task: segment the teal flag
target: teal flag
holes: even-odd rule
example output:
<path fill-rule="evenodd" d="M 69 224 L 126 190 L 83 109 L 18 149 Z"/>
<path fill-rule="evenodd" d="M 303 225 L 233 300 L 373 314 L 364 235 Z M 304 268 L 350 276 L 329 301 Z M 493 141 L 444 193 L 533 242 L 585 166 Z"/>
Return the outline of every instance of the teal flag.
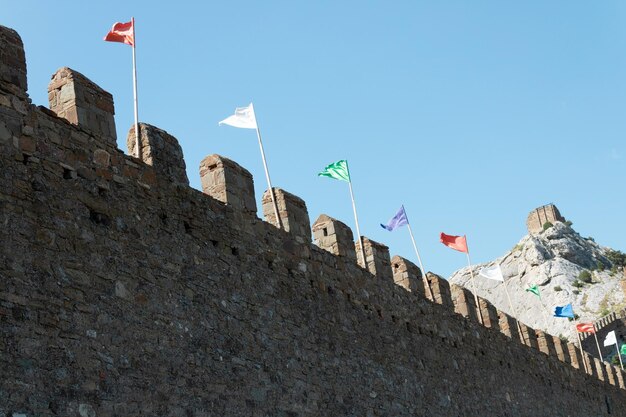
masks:
<path fill-rule="evenodd" d="M 528 288 L 526 288 L 526 291 L 530 292 L 540 297 L 540 293 L 539 289 L 537 285 L 533 285 Z"/>
<path fill-rule="evenodd" d="M 323 171 L 318 174 L 318 176 L 324 176 L 343 181 L 350 182 L 350 177 L 349 173 L 347 160 L 341 160 L 327 166 Z"/>
<path fill-rule="evenodd" d="M 621 346 L 620 353 L 622 355 L 626 355 L 626 344 L 624 344 Z"/>

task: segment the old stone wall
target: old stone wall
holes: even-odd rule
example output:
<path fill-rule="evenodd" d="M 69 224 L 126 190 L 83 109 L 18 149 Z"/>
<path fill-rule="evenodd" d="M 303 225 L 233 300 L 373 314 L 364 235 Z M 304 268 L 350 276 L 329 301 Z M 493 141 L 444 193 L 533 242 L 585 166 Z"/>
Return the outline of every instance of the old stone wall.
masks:
<path fill-rule="evenodd" d="M 547 222 L 553 223 L 557 221 L 564 222 L 565 220 L 560 213 L 554 204 L 549 204 L 537 208 L 530 212 L 527 218 L 526 224 L 529 233 L 532 234 L 540 233 L 543 229 L 543 225 Z"/>
<path fill-rule="evenodd" d="M 280 216 L 289 226 L 288 232 L 256 217 L 249 201 L 254 192 L 249 173 L 223 157 L 202 165 L 203 188 L 221 195 L 221 200 L 187 187 L 181 150 L 175 138 L 159 128 L 141 125 L 141 159 L 127 156 L 94 130 L 91 116 L 68 121 L 47 109 L 28 103 L 21 41 L 15 32 L 0 26 L 0 56 L 15 57 L 14 65 L 0 64 L 0 332 L 0 416 L 331 416 L 610 416 L 626 408 L 623 373 L 616 368 L 591 359 L 571 344 L 559 344 L 549 335 L 538 333 L 479 299 L 488 327 L 479 324 L 471 308 L 476 308 L 471 293 L 454 288 L 455 300 L 447 281 L 430 272 L 423 281 L 414 266 L 396 264 L 397 286 L 386 246 L 364 239 L 368 270 L 357 266 L 354 247 L 341 223 L 326 215 L 318 222 L 320 247 L 311 244 L 305 202 L 281 190 Z M 106 109 L 97 107 L 97 117 L 107 121 Z M 90 82 L 85 76 L 72 76 L 73 82 Z"/>

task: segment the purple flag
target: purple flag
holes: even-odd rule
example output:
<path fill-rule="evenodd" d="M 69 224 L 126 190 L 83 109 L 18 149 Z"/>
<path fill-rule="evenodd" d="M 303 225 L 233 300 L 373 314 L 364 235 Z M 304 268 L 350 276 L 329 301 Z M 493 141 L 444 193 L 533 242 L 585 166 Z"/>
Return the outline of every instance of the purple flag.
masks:
<path fill-rule="evenodd" d="M 395 216 L 390 219 L 387 225 L 380 224 L 382 225 L 380 226 L 389 231 L 392 231 L 400 227 L 408 224 L 408 221 L 404 207 L 402 206 Z"/>

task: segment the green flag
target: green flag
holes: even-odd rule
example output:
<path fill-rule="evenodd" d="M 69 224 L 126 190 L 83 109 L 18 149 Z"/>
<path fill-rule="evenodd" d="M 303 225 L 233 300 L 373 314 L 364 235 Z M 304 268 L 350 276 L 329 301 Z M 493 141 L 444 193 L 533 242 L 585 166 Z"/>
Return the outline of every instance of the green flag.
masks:
<path fill-rule="evenodd" d="M 318 176 L 324 176 L 343 181 L 350 182 L 350 177 L 349 173 L 347 160 L 341 160 L 327 166 L 323 171 L 318 174 Z"/>
<path fill-rule="evenodd" d="M 626 344 L 624 344 L 621 346 L 620 353 L 622 355 L 626 355 Z"/>
<path fill-rule="evenodd" d="M 540 293 L 539 289 L 537 285 L 533 285 L 528 288 L 526 288 L 526 291 L 530 292 L 540 297 Z"/>

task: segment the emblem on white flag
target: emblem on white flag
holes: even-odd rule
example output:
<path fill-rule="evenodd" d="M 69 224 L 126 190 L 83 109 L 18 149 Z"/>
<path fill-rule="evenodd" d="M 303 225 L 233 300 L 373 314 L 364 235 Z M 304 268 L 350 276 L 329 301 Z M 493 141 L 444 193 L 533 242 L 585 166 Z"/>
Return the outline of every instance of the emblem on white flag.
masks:
<path fill-rule="evenodd" d="M 485 278 L 498 281 L 504 282 L 504 278 L 501 269 L 499 265 L 495 265 L 491 267 L 486 267 L 480 270 L 479 275 Z"/>
<path fill-rule="evenodd" d="M 221 126 L 223 124 L 239 128 L 257 129 L 257 124 L 253 106 L 250 102 L 249 106 L 236 108 L 234 115 L 232 115 L 223 120 L 217 124 Z"/>

